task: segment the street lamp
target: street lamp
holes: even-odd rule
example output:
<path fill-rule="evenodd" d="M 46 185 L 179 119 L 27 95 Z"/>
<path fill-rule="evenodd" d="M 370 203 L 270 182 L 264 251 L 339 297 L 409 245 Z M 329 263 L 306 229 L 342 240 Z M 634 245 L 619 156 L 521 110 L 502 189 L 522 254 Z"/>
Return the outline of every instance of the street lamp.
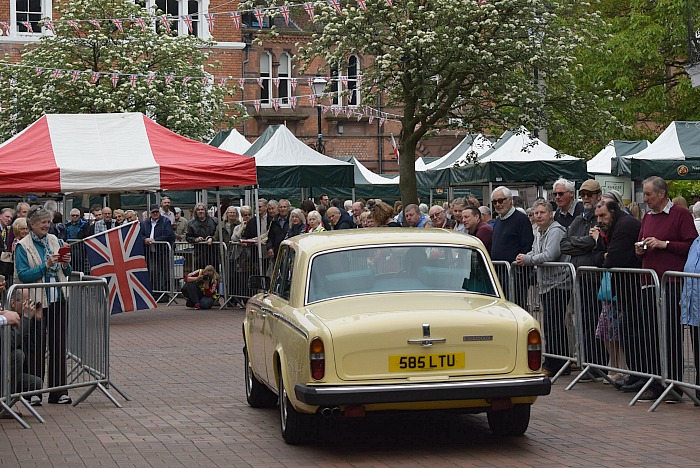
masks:
<path fill-rule="evenodd" d="M 311 86 L 314 95 L 317 99 L 317 112 L 318 134 L 318 139 L 316 145 L 316 151 L 323 154 L 325 149 L 324 148 L 322 130 L 321 123 L 322 113 L 320 99 L 327 85 L 327 80 L 323 77 L 317 74 L 313 81 Z"/>

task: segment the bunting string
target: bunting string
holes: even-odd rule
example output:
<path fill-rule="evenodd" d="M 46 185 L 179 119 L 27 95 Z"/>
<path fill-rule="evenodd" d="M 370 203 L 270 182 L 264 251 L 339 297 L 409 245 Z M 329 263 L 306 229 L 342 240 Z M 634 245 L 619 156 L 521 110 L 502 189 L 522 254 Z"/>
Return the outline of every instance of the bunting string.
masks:
<path fill-rule="evenodd" d="M 206 25 L 209 32 L 213 37 L 217 15 L 227 16 L 231 19 L 233 26 L 237 29 L 242 28 L 241 19 L 243 14 L 250 13 L 254 15 L 257 20 L 259 28 L 263 29 L 264 17 L 281 15 L 288 27 L 291 8 L 303 8 L 314 23 L 316 6 L 320 4 L 325 4 L 329 6 L 339 15 L 343 15 L 343 10 L 339 0 L 325 0 L 320 2 L 307 2 L 271 7 L 225 11 L 215 11 L 199 12 L 186 15 L 176 16 L 167 14 L 161 15 L 151 15 L 140 17 L 118 18 L 60 19 L 56 20 L 45 18 L 33 23 L 42 25 L 54 35 L 56 35 L 56 24 L 67 24 L 78 33 L 83 32 L 89 25 L 96 29 L 101 30 L 106 24 L 112 24 L 123 34 L 125 25 L 135 25 L 144 30 L 155 22 L 161 22 L 166 28 L 170 28 L 172 24 L 181 21 L 186 25 L 189 33 L 193 33 L 193 23 L 198 22 Z M 1 21 L 0 26 L 0 35 L 10 35 L 10 22 Z M 30 21 L 17 21 L 17 25 L 24 26 L 29 33 L 38 33 L 42 31 L 35 31 Z M 367 11 L 367 0 L 355 0 L 359 8 L 363 11 Z M 380 4 L 392 9 L 394 3 L 390 0 L 375 0 Z"/>

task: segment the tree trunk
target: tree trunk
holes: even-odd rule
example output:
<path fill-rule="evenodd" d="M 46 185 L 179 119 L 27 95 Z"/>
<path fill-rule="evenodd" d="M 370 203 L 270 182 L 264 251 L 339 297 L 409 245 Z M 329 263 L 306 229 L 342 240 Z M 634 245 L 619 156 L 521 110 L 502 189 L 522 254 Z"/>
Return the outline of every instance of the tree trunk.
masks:
<path fill-rule="evenodd" d="M 416 144 L 411 136 L 406 134 L 405 130 L 403 130 L 399 144 L 400 156 L 399 166 L 400 180 L 400 192 L 403 205 L 405 207 L 409 204 L 418 204 L 416 177 L 415 174 L 415 164 Z"/>

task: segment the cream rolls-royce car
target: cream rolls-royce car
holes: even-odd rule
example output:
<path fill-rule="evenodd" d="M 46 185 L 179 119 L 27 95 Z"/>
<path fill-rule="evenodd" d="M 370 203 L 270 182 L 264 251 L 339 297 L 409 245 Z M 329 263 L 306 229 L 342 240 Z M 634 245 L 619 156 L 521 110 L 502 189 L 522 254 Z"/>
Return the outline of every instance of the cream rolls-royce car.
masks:
<path fill-rule="evenodd" d="M 282 242 L 270 277 L 251 275 L 250 286 L 262 291 L 248 301 L 243 325 L 246 393 L 248 403 L 255 408 L 279 405 L 282 436 L 288 444 L 306 443 L 316 418 L 356 418 L 380 411 L 455 410 L 486 414 L 491 431 L 500 435 L 521 435 L 528 429 L 531 406 L 538 396 L 550 393 L 551 381 L 541 373 L 542 345 L 539 323 L 522 308 L 506 300 L 486 250 L 477 238 L 461 233 L 439 229 L 377 228 L 303 234 Z"/>

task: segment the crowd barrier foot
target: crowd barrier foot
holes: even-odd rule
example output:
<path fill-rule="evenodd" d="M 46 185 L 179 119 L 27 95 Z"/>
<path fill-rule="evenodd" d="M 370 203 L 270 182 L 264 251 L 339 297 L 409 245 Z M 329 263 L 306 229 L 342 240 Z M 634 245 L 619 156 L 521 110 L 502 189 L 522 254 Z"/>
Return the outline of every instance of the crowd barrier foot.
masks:
<path fill-rule="evenodd" d="M 22 396 L 21 395 L 18 399 L 34 418 L 41 423 L 44 424 L 45 422 L 44 418 L 39 414 L 33 406 Z"/>
<path fill-rule="evenodd" d="M 653 377 L 649 377 L 648 379 L 639 391 L 637 392 L 628 405 L 629 406 L 634 406 L 641 397 L 651 385 L 654 382 L 655 378 Z"/>
<path fill-rule="evenodd" d="M 168 303 L 167 304 L 168 308 L 173 303 L 177 304 L 176 300 L 179 296 L 183 296 L 182 295 L 181 291 L 176 293 L 172 294 Z"/>
<path fill-rule="evenodd" d="M 571 364 L 573 364 L 575 360 L 570 358 L 559 358 L 562 359 L 566 359 L 565 363 L 554 376 L 551 377 L 551 382 L 552 384 L 556 383 L 556 382 L 563 373 L 570 369 Z"/>
<path fill-rule="evenodd" d="M 3 401 L 0 401 L 0 417 L 3 417 L 5 415 L 10 415 L 26 429 L 30 429 L 31 427 L 25 420 L 12 410 L 12 408 Z"/>

